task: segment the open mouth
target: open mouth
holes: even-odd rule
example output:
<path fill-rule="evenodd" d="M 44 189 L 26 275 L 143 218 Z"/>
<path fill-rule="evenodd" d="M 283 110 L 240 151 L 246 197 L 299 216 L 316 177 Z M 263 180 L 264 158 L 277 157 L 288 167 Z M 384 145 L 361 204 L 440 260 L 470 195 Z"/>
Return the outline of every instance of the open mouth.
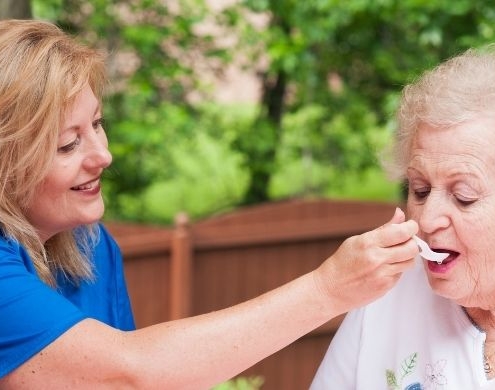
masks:
<path fill-rule="evenodd" d="M 439 263 L 432 261 L 427 261 L 427 266 L 430 271 L 434 273 L 441 274 L 448 272 L 451 268 L 455 266 L 457 260 L 460 254 L 460 253 L 455 251 L 438 248 L 433 249 L 439 252 L 447 253 L 450 255 L 445 259 Z"/>
<path fill-rule="evenodd" d="M 98 178 L 83 184 L 77 186 L 71 187 L 71 190 L 78 191 L 89 191 L 99 187 L 99 178 Z"/>
<path fill-rule="evenodd" d="M 436 252 L 448 253 L 449 255 L 447 258 L 442 261 L 442 264 L 445 264 L 450 262 L 454 260 L 459 256 L 459 252 L 438 248 L 431 248 Z"/>

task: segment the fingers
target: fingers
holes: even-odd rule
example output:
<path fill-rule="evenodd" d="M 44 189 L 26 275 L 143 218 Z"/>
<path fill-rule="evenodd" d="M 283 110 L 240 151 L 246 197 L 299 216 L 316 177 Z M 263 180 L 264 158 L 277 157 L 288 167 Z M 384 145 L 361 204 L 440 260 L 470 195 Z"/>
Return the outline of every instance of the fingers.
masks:
<path fill-rule="evenodd" d="M 368 232 L 371 236 L 371 239 L 383 248 L 387 248 L 402 244 L 411 239 L 418 231 L 418 224 L 413 220 L 405 221 L 405 214 L 400 208 L 396 208 L 393 216 L 389 222 L 372 231 Z"/>
<path fill-rule="evenodd" d="M 372 259 L 376 266 L 380 266 L 380 264 L 397 264 L 411 260 L 417 255 L 419 251 L 417 246 L 412 238 L 418 231 L 418 224 L 413 220 L 405 221 L 405 215 L 398 207 L 390 221 L 376 229 L 362 234 L 359 239 L 364 248 L 368 248 L 369 259 Z M 409 266 L 407 263 L 400 267 L 395 267 L 387 272 L 388 274 L 398 272 Z"/>
<path fill-rule="evenodd" d="M 415 262 L 414 257 L 410 258 L 407 258 L 407 259 L 388 263 L 385 269 L 386 274 L 390 276 L 395 275 L 400 275 L 410 268 L 414 267 Z"/>

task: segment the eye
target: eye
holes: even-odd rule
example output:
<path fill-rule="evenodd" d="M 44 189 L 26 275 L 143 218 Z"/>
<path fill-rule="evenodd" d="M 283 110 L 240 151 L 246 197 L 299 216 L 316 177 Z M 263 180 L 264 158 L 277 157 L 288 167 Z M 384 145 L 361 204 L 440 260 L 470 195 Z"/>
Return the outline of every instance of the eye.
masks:
<path fill-rule="evenodd" d="M 58 148 L 57 151 L 60 153 L 67 153 L 75 149 L 76 146 L 80 144 L 80 138 L 78 135 L 75 140 Z"/>
<path fill-rule="evenodd" d="M 423 200 L 427 198 L 431 191 L 431 187 L 423 187 L 415 189 L 414 190 L 413 188 L 412 193 L 415 199 L 419 200 Z"/>
<path fill-rule="evenodd" d="M 97 130 L 104 127 L 104 118 L 98 118 L 92 122 L 92 125 L 93 129 Z"/>
<path fill-rule="evenodd" d="M 462 206 L 468 206 L 474 204 L 477 200 L 478 199 L 472 198 L 471 198 L 458 194 L 453 194 L 457 202 Z"/>

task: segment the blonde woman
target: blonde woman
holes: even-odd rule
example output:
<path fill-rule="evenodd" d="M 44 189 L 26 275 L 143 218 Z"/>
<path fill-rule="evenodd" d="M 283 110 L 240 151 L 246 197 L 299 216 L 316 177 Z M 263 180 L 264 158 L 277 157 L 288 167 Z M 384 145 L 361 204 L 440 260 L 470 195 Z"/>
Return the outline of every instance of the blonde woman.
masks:
<path fill-rule="evenodd" d="M 8 20 L 0 22 L 0 249 L 0 389 L 106 389 L 206 389 L 237 374 L 332 318 L 381 296 L 395 284 L 404 270 L 411 267 L 418 251 L 411 237 L 418 231 L 415 221 L 407 221 L 399 209 L 389 223 L 373 231 L 349 239 L 317 269 L 281 287 L 250 301 L 218 312 L 135 330 L 123 275 L 121 256 L 117 245 L 99 221 L 105 211 L 100 190 L 102 172 L 111 164 L 102 118 L 101 96 L 105 78 L 104 61 L 100 54 L 80 44 L 53 25 L 45 22 Z"/>

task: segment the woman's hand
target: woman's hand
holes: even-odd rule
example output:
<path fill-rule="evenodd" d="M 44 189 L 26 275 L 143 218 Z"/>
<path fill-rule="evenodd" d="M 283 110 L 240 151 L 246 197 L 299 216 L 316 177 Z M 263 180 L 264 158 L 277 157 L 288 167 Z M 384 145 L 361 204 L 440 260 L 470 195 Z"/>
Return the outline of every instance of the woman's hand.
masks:
<path fill-rule="evenodd" d="M 334 254 L 325 261 L 319 268 L 314 271 L 314 276 L 318 287 L 329 301 L 333 308 L 343 313 L 351 309 L 362 306 L 380 297 L 393 287 L 405 270 L 413 266 L 415 257 L 419 251 L 412 237 L 419 230 L 416 222 L 412 220 L 406 221 L 403 211 L 397 208 L 391 220 L 384 225 L 374 230 L 346 239 Z"/>

